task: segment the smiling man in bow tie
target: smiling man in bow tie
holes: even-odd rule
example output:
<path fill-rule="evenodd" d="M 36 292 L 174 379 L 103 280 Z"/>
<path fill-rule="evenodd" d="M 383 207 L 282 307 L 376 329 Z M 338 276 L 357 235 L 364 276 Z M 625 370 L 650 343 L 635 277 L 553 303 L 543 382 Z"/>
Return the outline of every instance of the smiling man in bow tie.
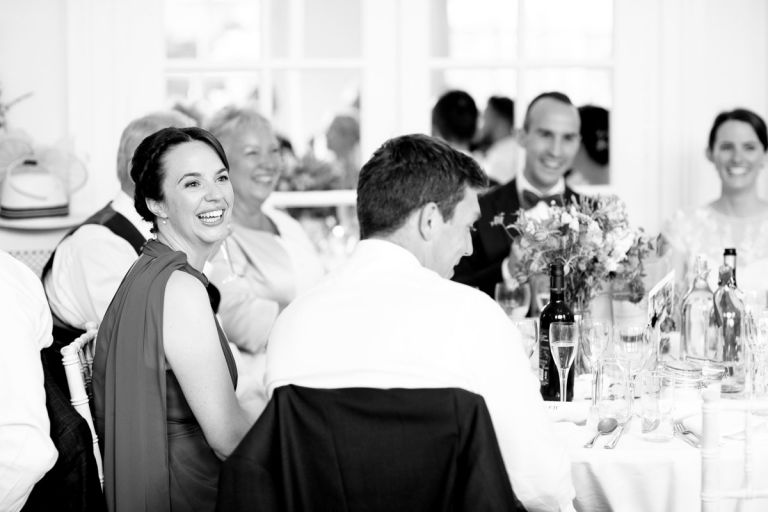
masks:
<path fill-rule="evenodd" d="M 476 230 L 473 235 L 473 254 L 463 258 L 455 268 L 454 280 L 476 287 L 493 297 L 495 284 L 510 276 L 510 255 L 511 241 L 503 227 L 491 224 L 495 216 L 504 213 L 506 225 L 515 221 L 519 209 L 541 208 L 553 201 L 560 203 L 578 199 L 578 195 L 566 186 L 563 176 L 571 167 L 580 143 L 580 118 L 577 110 L 565 94 L 558 92 L 546 92 L 536 97 L 528 106 L 521 135 L 520 142 L 526 153 L 525 166 L 522 173 L 510 182 L 487 193 L 480 198 L 481 217 L 475 224 Z"/>

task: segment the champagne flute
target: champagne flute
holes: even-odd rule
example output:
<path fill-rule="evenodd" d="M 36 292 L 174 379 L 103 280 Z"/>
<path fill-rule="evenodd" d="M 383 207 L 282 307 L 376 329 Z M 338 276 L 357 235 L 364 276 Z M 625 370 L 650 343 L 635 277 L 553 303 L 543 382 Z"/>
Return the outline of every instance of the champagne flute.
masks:
<path fill-rule="evenodd" d="M 570 369 L 577 353 L 578 345 L 578 326 L 573 322 L 553 322 L 549 328 L 549 338 L 551 351 L 554 361 L 559 373 L 560 387 L 560 402 L 566 402 L 567 397 L 566 394 L 567 380 Z"/>
<path fill-rule="evenodd" d="M 495 284 L 494 297 L 497 303 L 502 307 L 509 318 L 514 320 L 526 318 L 525 317 L 530 307 L 531 297 L 530 287 L 526 284 L 521 284 L 517 286 L 511 286 L 503 282 Z"/>

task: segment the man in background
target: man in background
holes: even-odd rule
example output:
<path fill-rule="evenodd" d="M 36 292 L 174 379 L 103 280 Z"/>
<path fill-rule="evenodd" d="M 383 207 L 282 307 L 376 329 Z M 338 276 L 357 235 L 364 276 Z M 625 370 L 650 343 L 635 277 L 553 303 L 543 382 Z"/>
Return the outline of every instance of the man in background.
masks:
<path fill-rule="evenodd" d="M 502 96 L 490 96 L 482 116 L 482 121 L 479 136 L 479 144 L 484 147 L 483 167 L 490 179 L 497 184 L 506 184 L 517 175 L 519 169 L 523 167 L 525 155 L 517 141 L 515 134 L 515 105 L 512 99 Z"/>
<path fill-rule="evenodd" d="M 493 190 L 480 198 L 481 214 L 472 237 L 474 252 L 460 261 L 455 270 L 454 280 L 478 288 L 493 298 L 495 284 L 510 278 L 515 272 L 515 258 L 511 251 L 511 239 L 502 226 L 492 224 L 493 219 L 500 214 L 504 214 L 506 225 L 514 222 L 520 209 L 544 208 L 553 201 L 559 204 L 578 199 L 578 195 L 566 185 L 563 176 L 571 167 L 580 145 L 580 124 L 579 113 L 567 96 L 559 92 L 548 92 L 538 95 L 528 106 L 519 142 L 526 152 L 524 170 L 512 181 Z"/>
<path fill-rule="evenodd" d="M 480 214 L 477 196 L 487 185 L 487 178 L 473 159 L 442 142 L 423 135 L 406 135 L 386 141 L 362 168 L 357 189 L 357 207 L 361 239 L 347 263 L 288 306 L 278 318 L 269 339 L 265 383 L 270 397 L 276 388 L 292 384 L 313 388 L 429 388 L 458 387 L 483 396 L 487 405 L 513 491 L 528 511 L 571 510 L 574 493 L 566 449 L 555 437 L 539 391 L 539 386 L 518 338 L 519 334 L 499 306 L 481 292 L 449 280 L 460 257 L 472 254 L 471 228 Z"/>
<path fill-rule="evenodd" d="M 467 92 L 459 90 L 451 90 L 442 95 L 438 100 L 432 110 L 432 135 L 445 141 L 453 148 L 466 154 L 470 154 L 470 146 L 475 136 L 478 122 L 478 110 L 473 99 Z"/>

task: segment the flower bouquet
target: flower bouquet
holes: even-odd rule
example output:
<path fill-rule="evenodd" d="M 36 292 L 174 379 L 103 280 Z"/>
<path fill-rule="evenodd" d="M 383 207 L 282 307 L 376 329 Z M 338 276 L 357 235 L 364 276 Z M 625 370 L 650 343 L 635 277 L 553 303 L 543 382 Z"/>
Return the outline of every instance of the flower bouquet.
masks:
<path fill-rule="evenodd" d="M 583 311 L 608 282 L 617 281 L 626 285 L 623 297 L 635 303 L 641 300 L 645 291 L 643 282 L 644 272 L 643 261 L 653 249 L 652 244 L 641 228 L 631 228 L 624 202 L 614 195 L 602 195 L 595 197 L 585 197 L 560 207 L 553 203 L 547 207 L 519 212 L 516 221 L 510 224 L 504 223 L 505 214 L 501 214 L 493 220 L 493 224 L 502 225 L 513 240 L 513 254 L 517 256 L 514 277 L 518 284 L 526 283 L 533 275 L 548 273 L 550 263 L 559 262 L 564 264 L 566 291 L 566 302 Z"/>

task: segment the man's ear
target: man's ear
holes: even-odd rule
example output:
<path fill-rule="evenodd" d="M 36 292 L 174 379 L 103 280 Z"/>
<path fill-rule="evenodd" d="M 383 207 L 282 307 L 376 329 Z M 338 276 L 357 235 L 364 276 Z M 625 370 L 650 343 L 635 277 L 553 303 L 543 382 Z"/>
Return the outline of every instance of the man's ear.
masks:
<path fill-rule="evenodd" d="M 428 242 L 434 238 L 435 231 L 438 225 L 438 221 L 442 221 L 442 217 L 436 203 L 430 202 L 420 208 L 418 212 L 418 227 L 420 236 Z"/>
<path fill-rule="evenodd" d="M 145 201 L 148 208 L 158 219 L 163 219 L 168 217 L 165 210 L 164 204 L 160 202 L 146 197 Z"/>

